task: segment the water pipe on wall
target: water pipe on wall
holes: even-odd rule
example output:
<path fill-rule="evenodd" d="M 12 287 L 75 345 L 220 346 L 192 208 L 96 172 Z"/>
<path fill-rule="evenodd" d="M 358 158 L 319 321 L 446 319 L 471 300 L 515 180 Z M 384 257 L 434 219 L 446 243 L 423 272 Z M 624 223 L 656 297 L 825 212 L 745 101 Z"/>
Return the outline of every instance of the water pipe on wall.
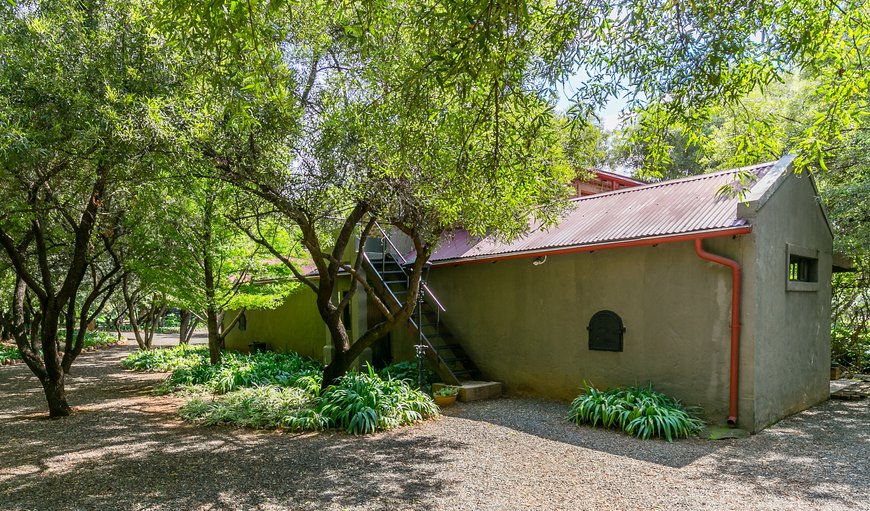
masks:
<path fill-rule="evenodd" d="M 727 421 L 729 426 L 735 427 L 737 423 L 738 401 L 739 357 L 740 341 L 740 317 L 741 295 L 741 267 L 739 263 L 728 258 L 707 252 L 703 249 L 703 238 L 696 238 L 694 243 L 696 254 L 703 259 L 708 260 L 729 267 L 732 274 L 731 326 L 730 365 L 729 410 Z"/>

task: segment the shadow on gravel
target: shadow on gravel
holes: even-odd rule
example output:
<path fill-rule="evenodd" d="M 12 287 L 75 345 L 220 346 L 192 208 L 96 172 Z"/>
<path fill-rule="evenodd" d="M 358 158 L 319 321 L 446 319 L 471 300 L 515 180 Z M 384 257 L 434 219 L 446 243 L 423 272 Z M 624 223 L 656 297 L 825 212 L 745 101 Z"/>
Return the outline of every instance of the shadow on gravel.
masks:
<path fill-rule="evenodd" d="M 45 416 L 44 399 L 35 379 L 28 382 L 27 367 L 6 367 L 0 374 L 0 500 L 2 509 L 257 509 L 274 507 L 300 509 L 346 508 L 366 505 L 367 509 L 392 509 L 425 506 L 430 497 L 455 482 L 435 473 L 435 467 L 451 461 L 452 454 L 465 445 L 459 441 L 413 436 L 406 430 L 366 437 L 355 437 L 335 432 L 295 434 L 191 426 L 174 418 L 180 399 L 150 396 L 149 390 L 162 376 L 122 371 L 117 362 L 132 349 L 128 346 L 84 355 L 71 382 L 70 400 L 79 413 L 60 420 L 40 420 Z"/>
<path fill-rule="evenodd" d="M 569 410 L 566 403 L 533 399 L 502 398 L 501 399 L 458 404 L 444 413 L 448 415 L 469 420 L 486 422 L 550 440 L 642 461 L 675 468 L 682 468 L 727 446 L 733 441 L 712 442 L 698 439 L 684 439 L 669 443 L 664 440 L 640 440 L 617 431 L 575 425 L 564 419 Z"/>
<path fill-rule="evenodd" d="M 728 478 L 734 479 L 758 492 L 781 496 L 800 496 L 818 503 L 818 508 L 823 509 L 833 504 L 844 504 L 855 509 L 866 508 L 870 502 L 870 400 L 858 401 L 844 401 L 830 400 L 790 417 L 719 454 L 716 458 L 715 468 L 709 474 L 710 479 Z M 862 502 L 855 501 L 855 496 L 864 494 Z"/>

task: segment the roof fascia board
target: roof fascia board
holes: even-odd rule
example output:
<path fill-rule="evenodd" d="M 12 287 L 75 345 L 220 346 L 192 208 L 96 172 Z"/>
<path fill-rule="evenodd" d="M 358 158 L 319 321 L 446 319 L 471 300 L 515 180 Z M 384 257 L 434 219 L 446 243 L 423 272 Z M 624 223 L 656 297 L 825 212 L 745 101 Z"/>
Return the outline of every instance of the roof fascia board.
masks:
<path fill-rule="evenodd" d="M 759 210 L 763 207 L 784 182 L 789 173 L 793 172 L 794 166 L 793 162 L 796 156 L 793 154 L 788 154 L 776 162 L 769 172 L 750 189 L 749 194 L 745 197 L 744 201 L 739 202 L 737 206 L 737 217 L 747 219 L 754 218 Z"/>
<path fill-rule="evenodd" d="M 737 203 L 737 217 L 749 220 L 754 219 L 760 209 L 764 206 L 790 175 L 794 174 L 794 166 L 795 154 L 788 154 L 776 162 L 771 169 L 759 182 L 754 185 L 744 201 Z M 817 183 L 813 175 L 807 172 L 816 197 L 818 198 L 817 202 L 829 231 L 833 238 L 833 231 L 829 216 L 823 204 Z"/>
<path fill-rule="evenodd" d="M 751 225 L 732 227 L 721 229 L 698 231 L 673 235 L 666 235 L 592 244 L 580 245 L 565 247 L 557 247 L 519 252 L 512 252 L 479 256 L 456 258 L 430 262 L 434 266 L 461 265 L 482 262 L 493 262 L 504 260 L 573 253 L 590 252 L 619 248 L 625 248 L 656 245 L 664 243 L 668 243 L 750 234 L 752 230 Z"/>
<path fill-rule="evenodd" d="M 810 183 L 812 184 L 818 206 L 819 206 L 822 214 L 832 238 L 834 237 L 834 233 L 831 221 L 828 213 L 821 196 L 817 181 L 814 175 L 807 170 L 807 174 L 810 179 Z"/>

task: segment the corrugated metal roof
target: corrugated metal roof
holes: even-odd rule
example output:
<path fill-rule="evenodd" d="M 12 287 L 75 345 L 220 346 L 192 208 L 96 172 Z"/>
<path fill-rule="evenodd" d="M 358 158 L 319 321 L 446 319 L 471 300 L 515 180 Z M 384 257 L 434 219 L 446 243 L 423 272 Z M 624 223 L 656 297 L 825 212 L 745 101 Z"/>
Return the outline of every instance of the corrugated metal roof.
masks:
<path fill-rule="evenodd" d="M 748 225 L 748 221 L 737 216 L 739 198 L 719 194 L 723 186 L 735 184 L 737 173 L 749 171 L 757 176 L 756 181 L 765 175 L 776 163 L 772 162 L 764 164 L 619 190 L 572 200 L 572 207 L 557 226 L 548 230 L 534 226 L 527 235 L 511 243 L 501 243 L 489 238 L 474 238 L 464 231 L 456 232 L 453 237 L 446 239 L 430 259 L 433 263 L 472 258 L 489 258 L 511 253 L 547 251 L 567 248 L 732 228 Z"/>

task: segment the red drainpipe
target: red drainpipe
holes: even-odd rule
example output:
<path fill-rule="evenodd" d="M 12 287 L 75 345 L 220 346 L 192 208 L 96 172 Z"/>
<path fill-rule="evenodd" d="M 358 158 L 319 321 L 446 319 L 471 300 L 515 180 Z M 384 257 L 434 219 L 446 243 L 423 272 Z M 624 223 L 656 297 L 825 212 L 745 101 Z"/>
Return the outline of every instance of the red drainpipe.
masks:
<path fill-rule="evenodd" d="M 737 423 L 738 397 L 739 358 L 740 338 L 740 315 L 741 293 L 741 266 L 736 261 L 714 254 L 707 252 L 703 249 L 702 238 L 696 238 L 695 243 L 695 250 L 697 255 L 702 258 L 731 268 L 732 276 L 731 332 L 730 373 L 729 406 L 729 413 L 727 421 L 730 426 L 735 427 Z"/>

